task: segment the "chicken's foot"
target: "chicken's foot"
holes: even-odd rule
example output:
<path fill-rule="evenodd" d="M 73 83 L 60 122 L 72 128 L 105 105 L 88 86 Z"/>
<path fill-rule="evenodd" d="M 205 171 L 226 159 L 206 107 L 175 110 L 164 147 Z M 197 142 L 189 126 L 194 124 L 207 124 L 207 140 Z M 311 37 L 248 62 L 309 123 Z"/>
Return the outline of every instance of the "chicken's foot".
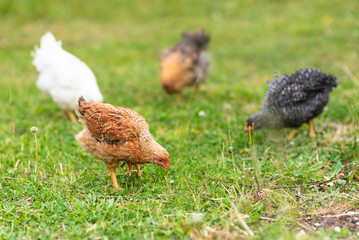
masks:
<path fill-rule="evenodd" d="M 73 112 L 74 111 L 68 111 L 67 113 L 69 117 L 73 124 L 74 123 L 78 123 L 78 121 Z"/>
<path fill-rule="evenodd" d="M 116 189 L 117 190 L 119 190 L 119 187 L 116 176 L 116 172 L 110 171 L 110 173 L 113 185 Z"/>
<path fill-rule="evenodd" d="M 314 124 L 313 120 L 310 120 L 308 124 L 309 128 L 309 136 L 310 136 L 312 140 L 314 140 L 316 136 L 314 129 Z"/>
<path fill-rule="evenodd" d="M 293 129 L 287 137 L 287 140 L 292 140 L 294 136 L 297 132 L 299 129 L 300 128 L 296 129 Z"/>

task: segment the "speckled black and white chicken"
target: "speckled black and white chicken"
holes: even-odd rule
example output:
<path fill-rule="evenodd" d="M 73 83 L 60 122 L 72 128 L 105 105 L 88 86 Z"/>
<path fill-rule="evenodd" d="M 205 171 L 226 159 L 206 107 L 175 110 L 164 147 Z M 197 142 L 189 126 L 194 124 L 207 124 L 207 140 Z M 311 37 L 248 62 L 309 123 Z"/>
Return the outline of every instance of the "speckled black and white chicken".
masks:
<path fill-rule="evenodd" d="M 210 39 L 209 37 L 202 29 L 195 32 L 182 32 L 182 40 L 169 49 L 163 51 L 160 56 L 160 81 L 163 88 L 167 93 L 181 93 L 184 87 L 190 86 L 194 86 L 198 89 L 199 84 L 204 81 L 210 66 L 210 55 L 204 51 L 206 50 Z"/>
<path fill-rule="evenodd" d="M 285 74 L 279 79 L 275 74 L 273 82 L 269 84 L 269 89 L 264 100 L 261 112 L 253 115 L 247 119 L 245 127 L 246 132 L 262 128 L 278 129 L 285 128 L 295 128 L 288 136 L 288 139 L 292 139 L 300 126 L 307 122 L 309 126 L 309 134 L 312 139 L 315 138 L 313 119 L 322 113 L 329 100 L 329 95 L 332 89 L 337 86 L 336 77 L 332 75 L 324 73 L 316 69 L 301 69 L 290 75 Z"/>

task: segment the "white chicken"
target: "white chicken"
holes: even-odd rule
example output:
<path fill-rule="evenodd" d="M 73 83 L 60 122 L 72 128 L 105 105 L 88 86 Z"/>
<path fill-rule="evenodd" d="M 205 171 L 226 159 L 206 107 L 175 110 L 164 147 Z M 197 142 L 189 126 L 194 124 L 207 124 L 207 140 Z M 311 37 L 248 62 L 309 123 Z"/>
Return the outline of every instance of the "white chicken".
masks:
<path fill-rule="evenodd" d="M 53 100 L 57 103 L 62 110 L 64 116 L 68 115 L 73 123 L 78 121 L 73 112 L 74 109 L 80 96 L 82 96 L 86 99 L 95 102 L 102 102 L 103 98 L 96 81 L 95 75 L 87 65 L 75 56 L 62 49 L 62 42 L 56 40 L 52 33 L 48 32 L 41 37 L 40 48 L 35 47 L 35 50 L 32 54 L 34 58 L 33 63 L 39 73 L 39 77 L 36 86 L 46 93 L 50 95 Z"/>

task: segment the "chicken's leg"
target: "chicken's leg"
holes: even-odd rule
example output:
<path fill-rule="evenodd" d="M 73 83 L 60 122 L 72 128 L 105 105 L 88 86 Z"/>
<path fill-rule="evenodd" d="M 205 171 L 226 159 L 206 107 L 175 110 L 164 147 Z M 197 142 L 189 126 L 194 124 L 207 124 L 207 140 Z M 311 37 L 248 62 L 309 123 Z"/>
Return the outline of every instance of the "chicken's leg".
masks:
<path fill-rule="evenodd" d="M 135 167 L 137 171 L 138 176 L 141 176 L 141 172 L 139 164 L 135 164 Z M 131 175 L 133 167 L 132 163 L 127 163 L 129 166 L 129 175 Z M 125 166 L 126 162 L 124 162 L 123 164 L 122 162 L 121 168 L 123 168 Z"/>
<path fill-rule="evenodd" d="M 135 165 L 137 172 L 138 176 L 140 177 L 141 176 L 141 172 L 139 164 L 135 164 Z"/>
<path fill-rule="evenodd" d="M 199 94 L 199 82 L 197 81 L 195 85 L 195 90 L 196 94 Z"/>
<path fill-rule="evenodd" d="M 297 129 L 293 129 L 287 137 L 287 140 L 292 140 L 294 136 L 297 132 L 299 128 Z"/>
<path fill-rule="evenodd" d="M 64 119 L 65 118 L 66 120 L 67 116 L 66 111 L 65 110 L 61 110 L 61 113 Z"/>
<path fill-rule="evenodd" d="M 308 124 L 309 126 L 309 134 L 312 140 L 314 140 L 316 136 L 314 129 L 314 124 L 313 120 L 310 120 Z"/>
<path fill-rule="evenodd" d="M 70 118 L 73 124 L 74 123 L 78 123 L 77 119 L 72 111 L 68 111 L 67 113 Z"/>
<path fill-rule="evenodd" d="M 129 173 L 128 171 L 129 175 L 130 176 L 132 172 L 133 166 L 131 162 L 128 163 L 129 167 Z"/>
<path fill-rule="evenodd" d="M 116 176 L 116 172 L 114 172 L 110 171 L 110 173 L 113 185 L 116 189 L 117 190 L 119 190 L 119 187 Z"/>
<path fill-rule="evenodd" d="M 200 84 L 198 83 L 196 83 L 195 88 L 195 99 L 198 100 L 199 100 L 200 96 L 200 86 L 199 88 Z"/>
<path fill-rule="evenodd" d="M 180 94 L 179 92 L 176 96 L 176 101 L 177 103 L 181 102 L 182 96 L 181 92 Z"/>

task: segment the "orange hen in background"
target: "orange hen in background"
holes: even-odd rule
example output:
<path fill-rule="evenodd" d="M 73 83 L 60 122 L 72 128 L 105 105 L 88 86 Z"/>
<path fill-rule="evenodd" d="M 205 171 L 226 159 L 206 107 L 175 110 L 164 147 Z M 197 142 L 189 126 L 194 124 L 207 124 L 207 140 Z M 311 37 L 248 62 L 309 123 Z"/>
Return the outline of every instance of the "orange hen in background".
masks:
<path fill-rule="evenodd" d="M 198 85 L 205 80 L 208 71 L 210 66 L 210 56 L 205 51 L 210 40 L 209 36 L 205 34 L 204 30 L 199 30 L 193 33 L 187 32 L 182 32 L 182 40 L 171 48 L 163 51 L 160 56 L 160 81 L 163 88 L 167 93 L 181 93 L 184 87 L 189 86 L 195 86 L 198 90 Z"/>
<path fill-rule="evenodd" d="M 170 168 L 169 153 L 159 144 L 158 144 L 149 132 L 149 126 L 145 120 L 141 115 L 129 108 L 125 108 L 101 103 L 86 102 L 84 98 L 80 97 L 78 101 L 78 105 L 76 111 L 81 121 L 86 122 L 86 128 L 79 133 L 76 138 L 80 145 L 88 152 L 104 161 L 109 170 L 114 187 L 119 190 L 119 187 L 116 176 L 116 169 L 121 161 L 123 162 L 122 166 L 129 165 L 129 175 L 131 173 L 133 166 L 135 166 L 139 177 L 141 173 L 139 164 L 154 163 L 169 170 Z"/>

